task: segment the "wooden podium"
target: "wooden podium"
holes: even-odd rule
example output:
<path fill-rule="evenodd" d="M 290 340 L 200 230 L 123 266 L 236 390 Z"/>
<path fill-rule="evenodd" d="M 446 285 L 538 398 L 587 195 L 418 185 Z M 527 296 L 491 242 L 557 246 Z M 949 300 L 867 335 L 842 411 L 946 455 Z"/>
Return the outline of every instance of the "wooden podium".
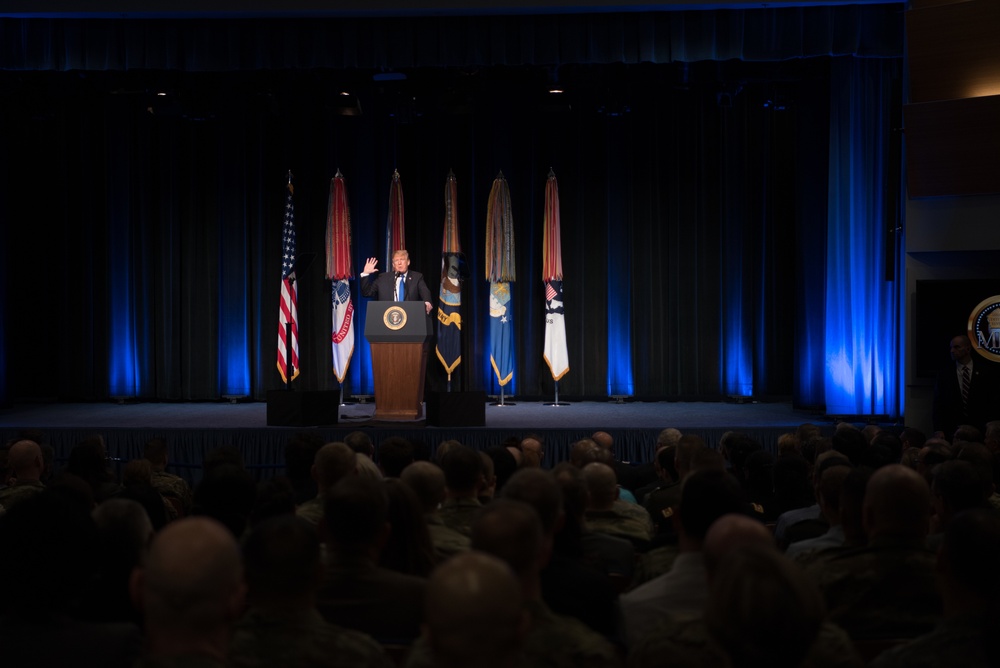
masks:
<path fill-rule="evenodd" d="M 424 302 L 412 301 L 397 302 L 383 301 L 373 301 L 368 304 L 364 337 L 370 342 L 374 381 L 375 419 L 404 421 L 421 419 L 423 415 L 423 395 L 431 329 L 430 318 L 426 313 Z"/>

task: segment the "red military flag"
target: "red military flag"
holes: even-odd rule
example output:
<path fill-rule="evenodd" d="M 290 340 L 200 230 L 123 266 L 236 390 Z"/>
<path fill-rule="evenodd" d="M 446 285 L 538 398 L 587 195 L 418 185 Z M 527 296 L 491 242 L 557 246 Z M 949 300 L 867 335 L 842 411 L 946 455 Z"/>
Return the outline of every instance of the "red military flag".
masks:
<path fill-rule="evenodd" d="M 354 349 L 354 310 L 349 281 L 353 276 L 351 256 L 351 239 L 350 216 L 344 177 L 339 169 L 331 182 L 328 206 L 326 237 L 326 278 L 331 281 L 332 355 L 333 372 L 339 383 L 343 384 Z"/>
<path fill-rule="evenodd" d="M 389 271 L 392 266 L 393 253 L 398 250 L 405 249 L 405 220 L 403 195 L 400 177 L 398 170 L 394 170 L 390 187 L 389 206 L 386 228 L 386 260 L 384 266 L 384 271 Z"/>

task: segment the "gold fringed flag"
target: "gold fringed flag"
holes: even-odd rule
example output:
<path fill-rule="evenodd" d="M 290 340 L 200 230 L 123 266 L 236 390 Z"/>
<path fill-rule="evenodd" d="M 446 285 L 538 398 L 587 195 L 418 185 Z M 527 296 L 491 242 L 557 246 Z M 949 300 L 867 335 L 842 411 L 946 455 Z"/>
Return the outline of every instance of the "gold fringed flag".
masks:
<path fill-rule="evenodd" d="M 348 278 L 354 278 L 351 257 L 351 242 L 350 217 L 344 177 L 338 168 L 335 176 L 331 181 L 328 207 L 326 237 L 326 278 L 331 281 L 332 351 L 332 364 L 334 375 L 342 385 L 354 350 L 354 310 Z"/>
<path fill-rule="evenodd" d="M 516 280 L 514 264 L 514 235 L 509 188 L 502 172 L 495 179 L 489 196 L 486 232 L 486 277 L 490 284 L 490 308 L 491 364 L 500 386 L 504 386 L 512 380 L 514 363 L 513 318 L 511 283 Z"/>
<path fill-rule="evenodd" d="M 283 382 L 288 383 L 299 375 L 297 317 L 297 289 L 294 268 L 296 257 L 296 229 L 295 231 L 292 175 L 289 170 L 288 176 L 286 204 L 283 223 L 282 246 L 282 264 L 281 287 L 278 322 L 277 367 Z"/>
<path fill-rule="evenodd" d="M 405 220 L 403 195 L 400 177 L 398 170 L 394 170 L 390 187 L 389 206 L 386 228 L 386 259 L 383 271 L 389 271 L 392 267 L 392 258 L 395 251 L 405 249 Z"/>
<path fill-rule="evenodd" d="M 457 196 L 457 179 L 450 170 L 446 180 L 445 195 L 445 215 L 443 232 L 441 280 L 439 294 L 436 353 L 448 376 L 450 383 L 452 371 L 461 363 L 461 308 L 460 243 L 458 227 Z"/>
<path fill-rule="evenodd" d="M 545 288 L 546 314 L 545 323 L 544 358 L 555 381 L 560 380 L 569 370 L 568 355 L 565 331 L 563 292 L 563 277 L 561 249 L 560 209 L 557 180 L 554 172 L 550 169 L 545 188 L 543 234 L 543 280 Z"/>

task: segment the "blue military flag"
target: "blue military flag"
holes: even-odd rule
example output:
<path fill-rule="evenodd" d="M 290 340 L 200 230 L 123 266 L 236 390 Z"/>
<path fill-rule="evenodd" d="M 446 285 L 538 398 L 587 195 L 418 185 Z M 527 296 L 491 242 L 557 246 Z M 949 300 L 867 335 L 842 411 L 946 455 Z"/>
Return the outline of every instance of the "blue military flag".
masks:
<path fill-rule="evenodd" d="M 501 172 L 494 181 L 488 201 L 486 241 L 486 277 L 490 284 L 490 303 L 491 365 L 501 388 L 512 381 L 514 367 L 513 310 L 511 284 L 516 278 L 514 263 L 514 235 L 509 188 Z"/>
<path fill-rule="evenodd" d="M 445 197 L 445 216 L 442 247 L 442 264 L 438 311 L 436 355 L 446 371 L 450 385 L 452 371 L 461 363 L 461 303 L 460 246 L 458 230 L 457 201 L 457 181 L 453 173 L 449 172 L 446 182 Z"/>

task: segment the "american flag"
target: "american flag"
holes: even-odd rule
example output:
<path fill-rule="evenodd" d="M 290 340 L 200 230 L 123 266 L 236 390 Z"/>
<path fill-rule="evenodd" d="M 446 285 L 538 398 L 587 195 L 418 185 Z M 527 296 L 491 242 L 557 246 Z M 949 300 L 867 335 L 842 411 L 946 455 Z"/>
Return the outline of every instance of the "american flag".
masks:
<path fill-rule="evenodd" d="M 297 289 L 293 269 L 296 257 L 296 236 L 294 220 L 293 187 L 289 173 L 282 239 L 282 267 L 281 290 L 279 313 L 277 355 L 277 366 L 283 382 L 287 383 L 298 376 L 299 370 L 297 322 Z M 286 341 L 290 329 L 291 341 Z"/>

